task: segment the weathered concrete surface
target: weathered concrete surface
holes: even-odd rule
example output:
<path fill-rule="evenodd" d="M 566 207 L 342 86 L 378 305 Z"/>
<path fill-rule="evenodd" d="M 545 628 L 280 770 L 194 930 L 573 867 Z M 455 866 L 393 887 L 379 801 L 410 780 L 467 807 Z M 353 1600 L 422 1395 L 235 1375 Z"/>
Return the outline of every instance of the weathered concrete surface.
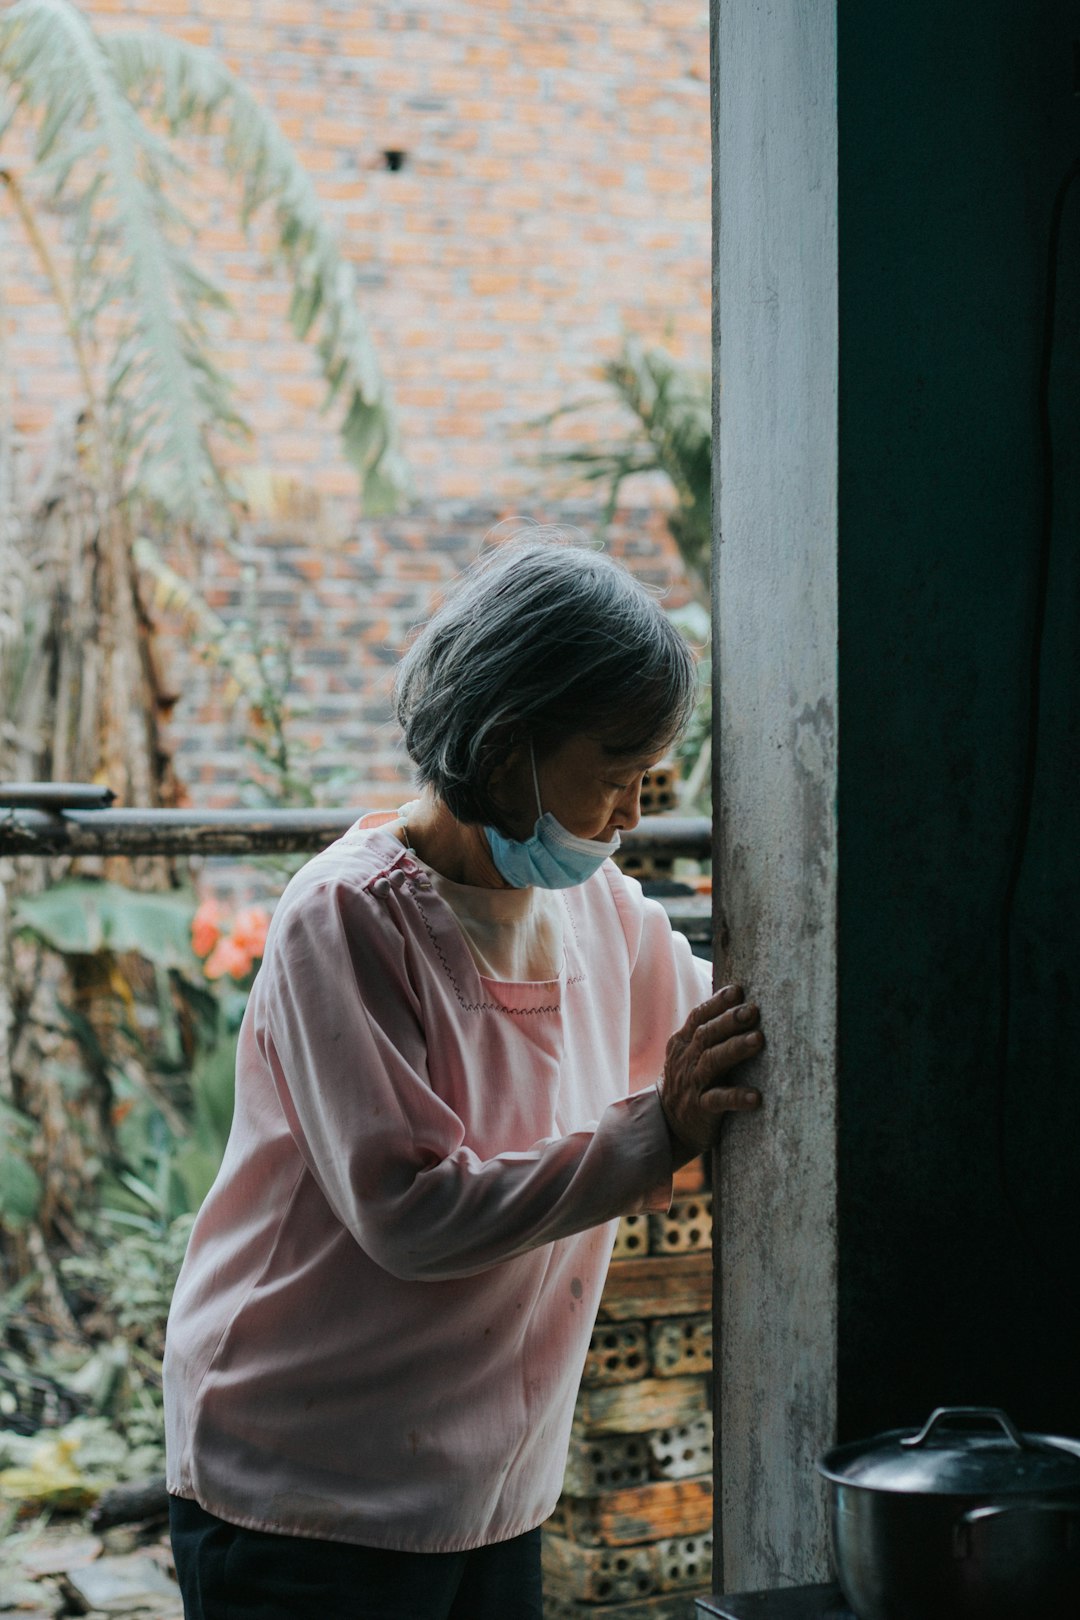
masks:
<path fill-rule="evenodd" d="M 722 1154 L 718 1270 L 718 1448 L 727 1590 L 773 1587 L 826 1574 L 826 1536 L 812 1458 L 828 1442 L 921 1423 L 936 1404 L 1001 1405 L 1026 1429 L 1080 1435 L 1080 1176 L 1080 850 L 1076 805 L 1080 768 L 1080 129 L 1075 0 L 985 0 L 977 9 L 913 0 L 901 7 L 820 6 L 810 0 L 715 0 L 718 362 L 718 873 L 725 974 L 739 975 L 763 1004 L 771 1044 L 762 1069 L 767 1109 L 733 1124 Z M 1051 221 L 1061 205 L 1054 341 L 1046 353 Z"/>
<path fill-rule="evenodd" d="M 734 1592 L 823 1579 L 828 1571 L 825 1503 L 813 1466 L 834 1428 L 836 1281 L 834 1210 L 836 961 L 837 483 L 836 145 L 834 17 L 815 0 L 778 0 L 770 6 L 722 0 L 714 8 L 714 153 L 719 199 L 715 270 L 720 347 L 713 360 L 722 392 L 714 463 L 720 538 L 714 569 L 716 773 L 719 973 L 744 985 L 763 1007 L 769 1049 L 756 1067 L 766 1100 L 759 1115 L 733 1121 L 720 1154 L 718 1424 L 718 1505 L 723 1531 L 723 1588 Z"/>

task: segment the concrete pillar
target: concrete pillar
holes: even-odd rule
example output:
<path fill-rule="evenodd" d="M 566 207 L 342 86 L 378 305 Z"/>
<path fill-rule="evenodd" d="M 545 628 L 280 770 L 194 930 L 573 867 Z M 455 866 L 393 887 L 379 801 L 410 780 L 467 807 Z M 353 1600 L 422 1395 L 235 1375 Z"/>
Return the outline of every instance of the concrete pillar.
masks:
<path fill-rule="evenodd" d="M 761 999 L 769 1045 L 758 1069 L 767 1104 L 757 1116 L 732 1121 L 717 1162 L 717 1591 L 803 1584 L 829 1576 L 827 1523 L 813 1461 L 831 1442 L 922 1423 L 936 1404 L 1001 1405 L 1026 1429 L 1080 1436 L 1080 1186 L 1074 1145 L 1080 1140 L 1080 634 L 1080 56 L 1075 7 L 1066 0 L 909 1 L 892 9 L 792 0 L 713 0 L 716 219 L 715 784 L 718 971 Z"/>
<path fill-rule="evenodd" d="M 835 1425 L 836 1238 L 834 1212 L 836 964 L 837 506 L 837 199 L 834 16 L 815 0 L 776 0 L 768 5 L 714 2 L 716 179 L 719 193 L 715 265 L 720 346 L 714 364 L 719 432 L 715 435 L 714 698 L 718 973 L 739 981 L 763 1004 L 769 1049 L 757 1066 L 766 1101 L 760 1114 L 731 1122 L 717 1165 L 718 1494 L 724 1590 L 820 1579 L 825 1557 L 825 1509 L 812 1464 Z"/>

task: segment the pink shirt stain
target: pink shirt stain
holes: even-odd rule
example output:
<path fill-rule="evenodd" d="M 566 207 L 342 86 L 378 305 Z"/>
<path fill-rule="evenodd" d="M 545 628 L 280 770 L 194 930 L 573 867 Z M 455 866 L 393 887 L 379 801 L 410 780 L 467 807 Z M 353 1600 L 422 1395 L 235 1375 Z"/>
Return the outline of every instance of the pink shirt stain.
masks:
<path fill-rule="evenodd" d="M 559 1497 L 575 1399 L 619 1215 L 669 1206 L 673 1166 L 656 1087 L 668 1038 L 710 990 L 709 972 L 655 904 L 609 862 L 580 888 L 560 891 L 566 907 L 561 975 L 547 982 L 511 983 L 481 977 L 453 913 L 417 862 L 388 831 L 354 829 L 293 877 L 276 909 L 239 1040 L 234 1125 L 219 1175 L 197 1218 L 170 1312 L 164 1365 L 169 1488 L 230 1522 L 271 1531 L 412 1551 L 456 1551 L 511 1538 L 546 1520 Z"/>

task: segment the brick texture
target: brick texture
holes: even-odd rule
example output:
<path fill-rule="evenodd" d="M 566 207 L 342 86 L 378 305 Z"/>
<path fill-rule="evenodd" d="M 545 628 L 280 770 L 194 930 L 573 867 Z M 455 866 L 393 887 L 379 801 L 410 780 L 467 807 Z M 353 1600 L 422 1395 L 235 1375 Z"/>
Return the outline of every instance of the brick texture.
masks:
<path fill-rule="evenodd" d="M 690 361 L 706 362 L 709 324 L 709 150 L 707 5 L 630 0 L 599 3 L 438 0 L 407 6 L 326 0 L 90 0 L 81 8 L 100 29 L 156 28 L 208 45 L 224 57 L 287 131 L 360 278 L 363 305 L 395 394 L 423 503 L 448 499 L 495 503 L 543 493 L 533 461 L 546 436 L 524 425 L 563 402 L 595 392 L 591 369 L 617 349 L 623 329 L 663 342 Z M 263 243 L 244 244 L 209 142 L 190 149 L 210 170 L 201 184 L 204 263 L 234 301 L 219 333 L 257 437 L 242 455 L 335 496 L 352 487 L 331 424 L 311 407 L 321 388 L 314 359 L 284 328 L 285 286 L 267 262 Z M 41 405 L 70 399 L 75 384 L 64 340 L 18 226 L 12 222 L 0 245 L 0 267 L 13 327 L 8 358 L 25 426 L 41 431 Z M 582 417 L 563 421 L 546 435 L 549 442 L 574 439 L 603 423 Z M 385 166 L 390 150 L 406 154 L 396 173 Z"/>
<path fill-rule="evenodd" d="M 322 777 L 342 772 L 341 792 L 368 804 L 395 802 L 407 777 L 389 722 L 388 677 L 406 635 L 495 522 L 512 512 L 594 528 L 597 501 L 537 464 L 542 451 L 606 434 L 622 420 L 616 408 L 570 416 L 546 430 L 529 424 L 559 405 L 598 394 L 595 370 L 629 330 L 703 366 L 709 343 L 709 143 L 707 6 L 704 0 L 529 0 L 429 0 L 423 5 L 355 4 L 350 0 L 87 0 L 82 10 L 101 30 L 156 28 L 211 47 L 227 60 L 288 133 L 359 276 L 362 304 L 395 399 L 419 500 L 414 512 L 386 523 L 360 517 L 354 476 L 339 451 L 333 412 L 323 417 L 316 359 L 286 328 L 287 289 L 267 258 L 265 229 L 244 240 L 209 137 L 187 153 L 202 168 L 198 193 L 202 263 L 233 301 L 214 333 L 216 352 L 235 378 L 254 439 L 231 452 L 253 484 L 300 492 L 283 524 L 280 497 L 265 503 L 248 536 L 258 554 L 258 613 L 281 628 L 292 649 L 299 731 Z M 32 460 L 78 395 L 62 324 L 17 221 L 7 210 L 0 251 L 13 411 Z M 247 766 L 236 741 L 243 710 L 230 710 L 211 671 L 192 661 L 187 633 L 164 616 L 166 668 L 179 697 L 171 722 L 179 768 L 195 804 L 237 804 Z M 612 549 L 681 598 L 680 569 L 662 519 L 663 492 L 653 480 L 635 480 L 612 532 Z M 197 566 L 208 600 L 227 620 L 244 610 L 238 566 L 209 554 Z M 27 181 L 25 151 L 15 134 L 4 141 L 5 160 Z"/>
<path fill-rule="evenodd" d="M 194 575 L 205 602 L 229 625 L 253 617 L 267 638 L 287 644 L 292 665 L 289 734 L 302 772 L 313 777 L 321 801 L 371 808 L 398 805 L 410 790 L 410 770 L 390 711 L 393 670 L 411 632 L 429 616 L 449 582 L 477 556 L 493 527 L 508 520 L 509 509 L 443 503 L 391 521 L 360 520 L 343 538 L 324 528 L 316 506 L 289 522 L 263 526 L 246 535 L 251 573 L 235 558 L 210 549 L 188 560 L 182 572 Z M 252 727 L 250 706 L 243 698 L 229 697 L 220 667 L 196 655 L 184 618 L 167 608 L 156 613 L 160 653 L 176 701 L 168 727 L 168 741 L 192 803 L 209 809 L 256 801 L 247 785 L 255 759 L 243 740 Z M 660 507 L 620 509 L 606 535 L 607 547 L 674 608 L 688 599 L 680 562 Z M 594 509 L 564 503 L 532 512 L 539 521 L 572 522 L 586 533 L 596 533 Z M 216 872 L 230 887 L 244 887 L 244 875 L 231 862 Z"/>

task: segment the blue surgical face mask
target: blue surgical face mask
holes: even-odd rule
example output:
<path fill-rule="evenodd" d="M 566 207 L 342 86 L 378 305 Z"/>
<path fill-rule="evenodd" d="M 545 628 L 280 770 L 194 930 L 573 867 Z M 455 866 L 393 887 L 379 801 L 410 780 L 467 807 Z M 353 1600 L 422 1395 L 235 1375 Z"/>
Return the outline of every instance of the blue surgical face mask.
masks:
<path fill-rule="evenodd" d="M 505 881 L 515 888 L 536 887 L 556 889 L 576 886 L 586 881 L 621 846 L 618 830 L 610 842 L 585 839 L 572 834 L 550 812 L 543 813 L 534 753 L 530 744 L 532 767 L 538 814 L 532 836 L 524 841 L 508 838 L 491 826 L 484 827 L 495 866 Z"/>

